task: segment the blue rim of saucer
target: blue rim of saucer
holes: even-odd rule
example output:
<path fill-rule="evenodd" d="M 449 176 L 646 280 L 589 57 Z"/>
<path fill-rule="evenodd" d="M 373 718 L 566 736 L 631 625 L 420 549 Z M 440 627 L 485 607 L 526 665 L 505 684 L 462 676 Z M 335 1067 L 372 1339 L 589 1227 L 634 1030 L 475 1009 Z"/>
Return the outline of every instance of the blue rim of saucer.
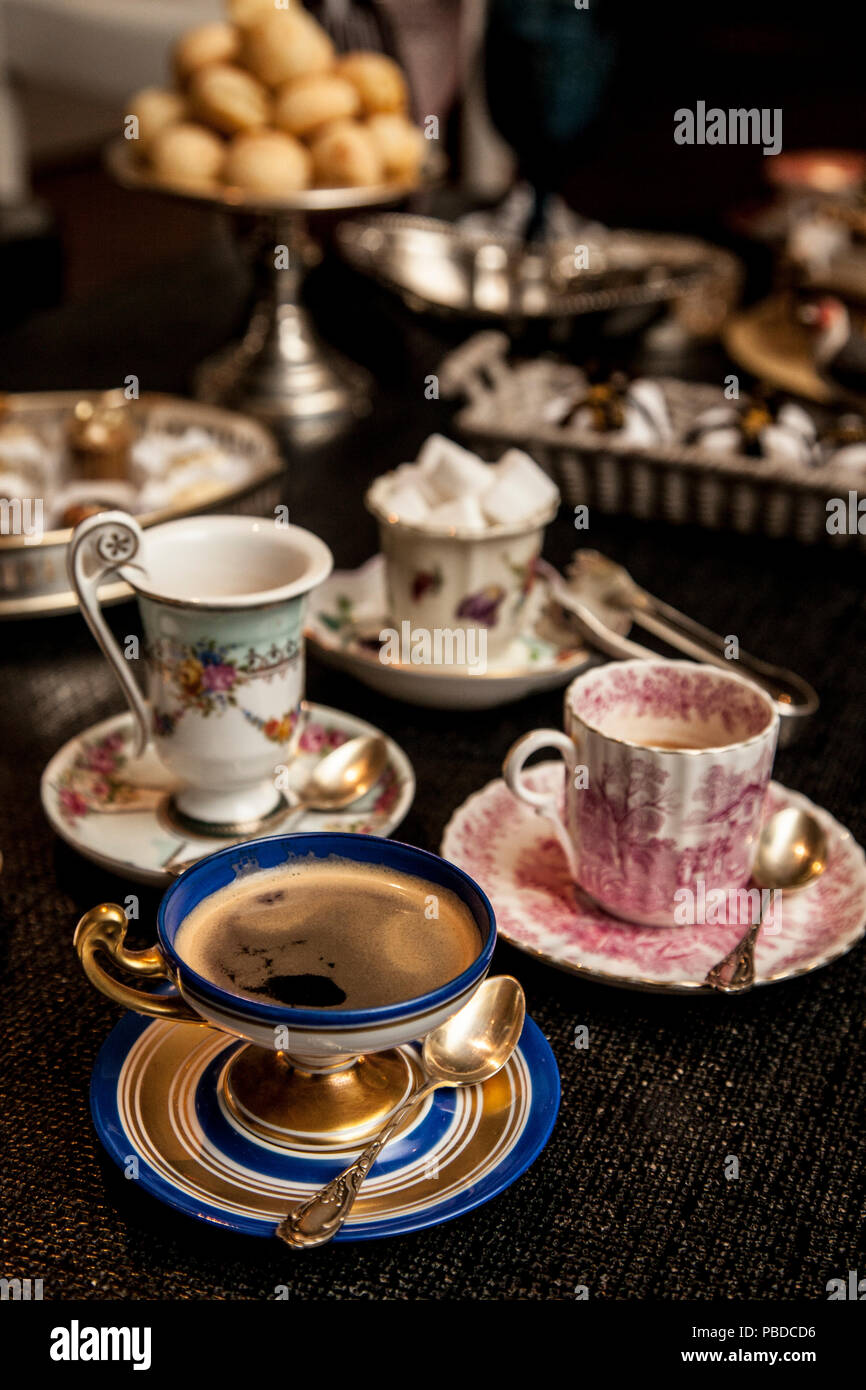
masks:
<path fill-rule="evenodd" d="M 426 1229 L 465 1214 L 503 1192 L 523 1174 L 545 1148 L 556 1120 L 560 1101 L 560 1077 L 555 1057 L 546 1038 L 528 1014 L 515 1056 L 523 1072 L 524 1117 L 519 1131 L 501 1159 L 446 1198 L 406 1212 L 344 1226 L 334 1239 L 343 1242 L 371 1240 Z M 240 1213 L 209 1202 L 167 1179 L 139 1152 L 124 1124 L 118 1097 L 127 1081 L 123 1073 L 131 1051 L 149 1029 L 184 1026 L 129 1013 L 112 1030 L 99 1052 L 91 1078 L 90 1105 L 94 1127 L 109 1156 L 127 1174 L 131 1156 L 137 1157 L 137 1185 L 170 1207 L 207 1224 L 247 1235 L 274 1238 L 277 1223 L 271 1218 Z M 244 1045 L 226 1035 L 225 1045 L 202 1070 L 194 1098 L 195 1115 L 208 1146 L 213 1146 L 219 1161 L 232 1161 L 273 1182 L 283 1176 L 318 1185 L 330 1179 L 348 1160 L 344 1157 L 323 1162 L 322 1155 L 286 1154 L 247 1138 L 228 1123 L 217 1100 L 216 1081 L 230 1054 Z M 453 1124 L 457 1102 L 454 1090 L 441 1089 L 435 1095 L 418 1127 L 395 1140 L 379 1161 L 374 1173 L 398 1177 L 402 1164 L 423 1161 Z M 196 1038 L 206 1031 L 195 1028 Z"/>
<path fill-rule="evenodd" d="M 297 1027 L 327 1028 L 329 1032 L 359 1026 L 382 1025 L 431 1011 L 455 998 L 487 973 L 496 943 L 496 923 L 492 905 L 480 886 L 460 867 L 429 851 L 388 838 L 337 831 L 320 831 L 279 834 L 230 846 L 207 856 L 178 876 L 165 893 L 158 907 L 157 922 L 158 938 L 175 971 L 193 986 L 195 994 L 210 1000 L 227 1012 L 276 1024 L 289 1023 Z M 479 954 L 464 972 L 434 991 L 400 1003 L 357 1010 L 291 1008 L 256 1001 L 223 990 L 190 968 L 175 949 L 174 941 L 186 915 L 205 898 L 236 880 L 234 866 L 246 856 L 254 857 L 258 870 L 278 867 L 288 863 L 287 846 L 293 851 L 292 858 L 311 853 L 319 857 L 342 853 L 345 858 L 391 868 L 455 891 L 472 913 L 484 941 Z"/>

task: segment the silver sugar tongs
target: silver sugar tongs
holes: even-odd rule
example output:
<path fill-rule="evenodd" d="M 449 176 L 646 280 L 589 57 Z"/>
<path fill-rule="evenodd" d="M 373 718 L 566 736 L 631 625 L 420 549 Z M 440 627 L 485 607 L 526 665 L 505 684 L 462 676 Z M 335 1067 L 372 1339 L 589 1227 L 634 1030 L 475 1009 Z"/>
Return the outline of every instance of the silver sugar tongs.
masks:
<path fill-rule="evenodd" d="M 787 742 L 801 726 L 800 722 L 818 710 L 819 698 L 813 687 L 795 673 L 757 658 L 739 648 L 736 663 L 725 656 L 726 640 L 699 623 L 643 590 L 623 567 L 596 551 L 581 550 L 576 552 L 568 571 L 569 577 L 579 581 L 583 592 L 594 590 L 604 605 L 621 607 L 644 629 L 690 657 L 729 670 L 735 670 L 772 695 L 782 719 L 781 741 Z M 567 581 L 557 575 L 551 577 L 551 588 L 556 601 L 573 614 L 587 639 L 602 652 L 617 659 L 657 658 L 657 653 L 616 633 Z"/>

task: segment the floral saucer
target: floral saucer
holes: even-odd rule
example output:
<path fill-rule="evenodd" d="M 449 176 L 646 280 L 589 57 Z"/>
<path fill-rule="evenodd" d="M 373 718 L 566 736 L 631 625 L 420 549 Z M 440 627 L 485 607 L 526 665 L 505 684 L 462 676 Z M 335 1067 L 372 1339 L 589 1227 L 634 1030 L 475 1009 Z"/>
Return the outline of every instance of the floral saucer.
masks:
<path fill-rule="evenodd" d="M 237 1125 L 219 1097 L 219 1078 L 241 1043 L 214 1029 L 127 1014 L 108 1036 L 97 1061 L 91 1083 L 91 1112 L 100 1139 L 128 1178 L 173 1208 L 223 1229 L 273 1238 L 281 1218 L 334 1176 L 356 1155 L 354 1150 L 284 1149 L 257 1141 Z M 440 1089 L 379 1159 L 337 1240 L 356 1241 L 404 1233 L 439 1224 L 483 1204 L 512 1184 L 542 1152 L 556 1119 L 560 1092 L 558 1068 L 550 1046 L 536 1024 L 527 1016 L 518 1047 L 502 1071 L 481 1085 Z"/>
<path fill-rule="evenodd" d="M 42 774 L 41 795 L 44 812 L 56 833 L 82 855 L 116 874 L 141 882 L 162 886 L 170 882 L 184 861 L 201 857 L 233 842 L 233 838 L 204 837 L 183 831 L 165 810 L 175 783 L 150 746 L 140 759 L 130 756 L 133 733 L 131 716 L 125 712 L 103 721 L 70 740 L 53 757 Z M 397 744 L 385 735 L 388 761 L 377 785 L 343 812 L 318 812 L 287 809 L 284 816 L 270 820 L 262 835 L 287 831 L 338 830 L 387 836 L 402 822 L 415 796 L 415 777 L 410 761 Z M 312 703 L 303 705 L 304 728 L 287 776 L 292 789 L 302 788 L 318 760 L 353 736 L 381 734 L 377 728 L 350 714 Z"/>
<path fill-rule="evenodd" d="M 378 554 L 356 571 L 336 571 L 310 597 L 305 636 L 320 660 L 347 671 L 375 691 L 418 705 L 437 708 L 488 709 L 540 691 L 563 686 L 597 658 L 557 613 L 550 601 L 550 567 L 543 561 L 536 562 L 536 581 L 527 601 L 525 628 L 501 656 L 489 661 L 485 671 L 472 672 L 434 664 L 382 663 L 379 633 L 391 625 L 387 612 L 384 557 Z M 604 612 L 605 623 L 624 636 L 631 622 L 622 609 L 611 607 Z"/>
<path fill-rule="evenodd" d="M 708 970 L 731 950 L 744 932 L 739 924 L 659 927 L 641 927 L 610 916 L 571 884 L 563 849 L 548 820 L 516 800 L 499 778 L 473 795 L 455 811 L 444 831 L 441 854 L 473 876 L 492 900 L 499 933 L 507 942 L 560 968 L 613 986 L 671 993 L 708 992 L 703 982 Z M 790 805 L 806 809 L 819 819 L 829 839 L 827 866 L 822 876 L 805 891 L 784 897 L 781 930 L 765 929 L 758 938 L 755 956 L 756 985 L 770 984 L 811 972 L 843 955 L 862 938 L 866 924 L 866 858 L 860 845 L 833 817 L 800 794 L 771 781 L 764 816 Z M 535 764 L 525 779 L 536 790 L 553 791 L 563 786 L 563 764 L 559 761 Z"/>

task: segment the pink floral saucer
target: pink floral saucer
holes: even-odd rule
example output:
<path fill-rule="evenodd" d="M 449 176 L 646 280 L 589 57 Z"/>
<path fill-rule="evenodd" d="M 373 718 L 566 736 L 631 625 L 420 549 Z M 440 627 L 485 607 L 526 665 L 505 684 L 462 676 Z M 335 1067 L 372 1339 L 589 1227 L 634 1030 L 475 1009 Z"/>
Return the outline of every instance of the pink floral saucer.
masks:
<path fill-rule="evenodd" d="M 659 927 L 640 927 L 610 916 L 574 887 L 568 875 L 564 851 L 549 821 L 516 800 L 499 778 L 474 794 L 455 811 L 444 831 L 441 853 L 476 879 L 493 903 L 500 935 L 509 943 L 560 968 L 613 986 L 673 993 L 703 992 L 706 972 L 734 946 L 744 930 L 738 924 Z M 806 808 L 820 820 L 828 835 L 829 849 L 826 872 L 808 890 L 784 897 L 781 930 L 761 932 L 756 949 L 756 985 L 769 984 L 810 972 L 845 954 L 863 936 L 866 925 L 866 858 L 861 847 L 833 817 L 800 794 L 771 781 L 765 812 L 767 816 L 788 805 Z M 563 785 L 563 763 L 558 760 L 535 765 L 527 774 L 528 784 L 538 790 L 554 791 Z"/>
<path fill-rule="evenodd" d="M 131 757 L 132 719 L 126 711 L 101 722 L 73 738 L 56 753 L 42 773 L 41 796 L 44 811 L 55 832 L 82 855 L 114 873 L 141 883 L 168 884 L 181 864 L 231 844 L 231 840 L 187 834 L 166 815 L 166 803 L 175 783 L 150 746 L 141 758 Z M 345 811 L 328 813 L 287 809 L 285 816 L 274 820 L 259 834 L 274 834 L 289 831 L 338 830 L 387 836 L 402 822 L 414 800 L 415 778 L 409 758 L 394 741 L 385 736 L 388 761 L 377 785 Z M 350 738 L 382 732 L 354 715 L 305 701 L 303 708 L 304 727 L 289 772 L 290 785 L 297 790 L 306 783 L 317 761 Z"/>

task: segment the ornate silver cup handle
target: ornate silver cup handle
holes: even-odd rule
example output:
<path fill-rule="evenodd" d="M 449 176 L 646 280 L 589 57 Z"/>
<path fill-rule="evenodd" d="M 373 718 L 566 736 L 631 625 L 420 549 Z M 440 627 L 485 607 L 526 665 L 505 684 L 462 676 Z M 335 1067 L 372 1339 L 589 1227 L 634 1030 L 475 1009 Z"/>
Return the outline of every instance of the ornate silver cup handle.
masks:
<path fill-rule="evenodd" d="M 126 512 L 115 510 L 88 517 L 74 529 L 67 552 L 67 572 L 71 586 L 78 597 L 83 615 L 94 637 L 116 676 L 132 713 L 136 736 L 135 756 L 143 754 L 150 737 L 150 709 L 102 614 L 98 594 L 99 585 L 110 575 L 130 567 L 141 569 L 133 564 L 141 548 L 143 534 L 136 520 Z M 128 580 L 129 576 L 122 572 L 122 577 Z"/>

